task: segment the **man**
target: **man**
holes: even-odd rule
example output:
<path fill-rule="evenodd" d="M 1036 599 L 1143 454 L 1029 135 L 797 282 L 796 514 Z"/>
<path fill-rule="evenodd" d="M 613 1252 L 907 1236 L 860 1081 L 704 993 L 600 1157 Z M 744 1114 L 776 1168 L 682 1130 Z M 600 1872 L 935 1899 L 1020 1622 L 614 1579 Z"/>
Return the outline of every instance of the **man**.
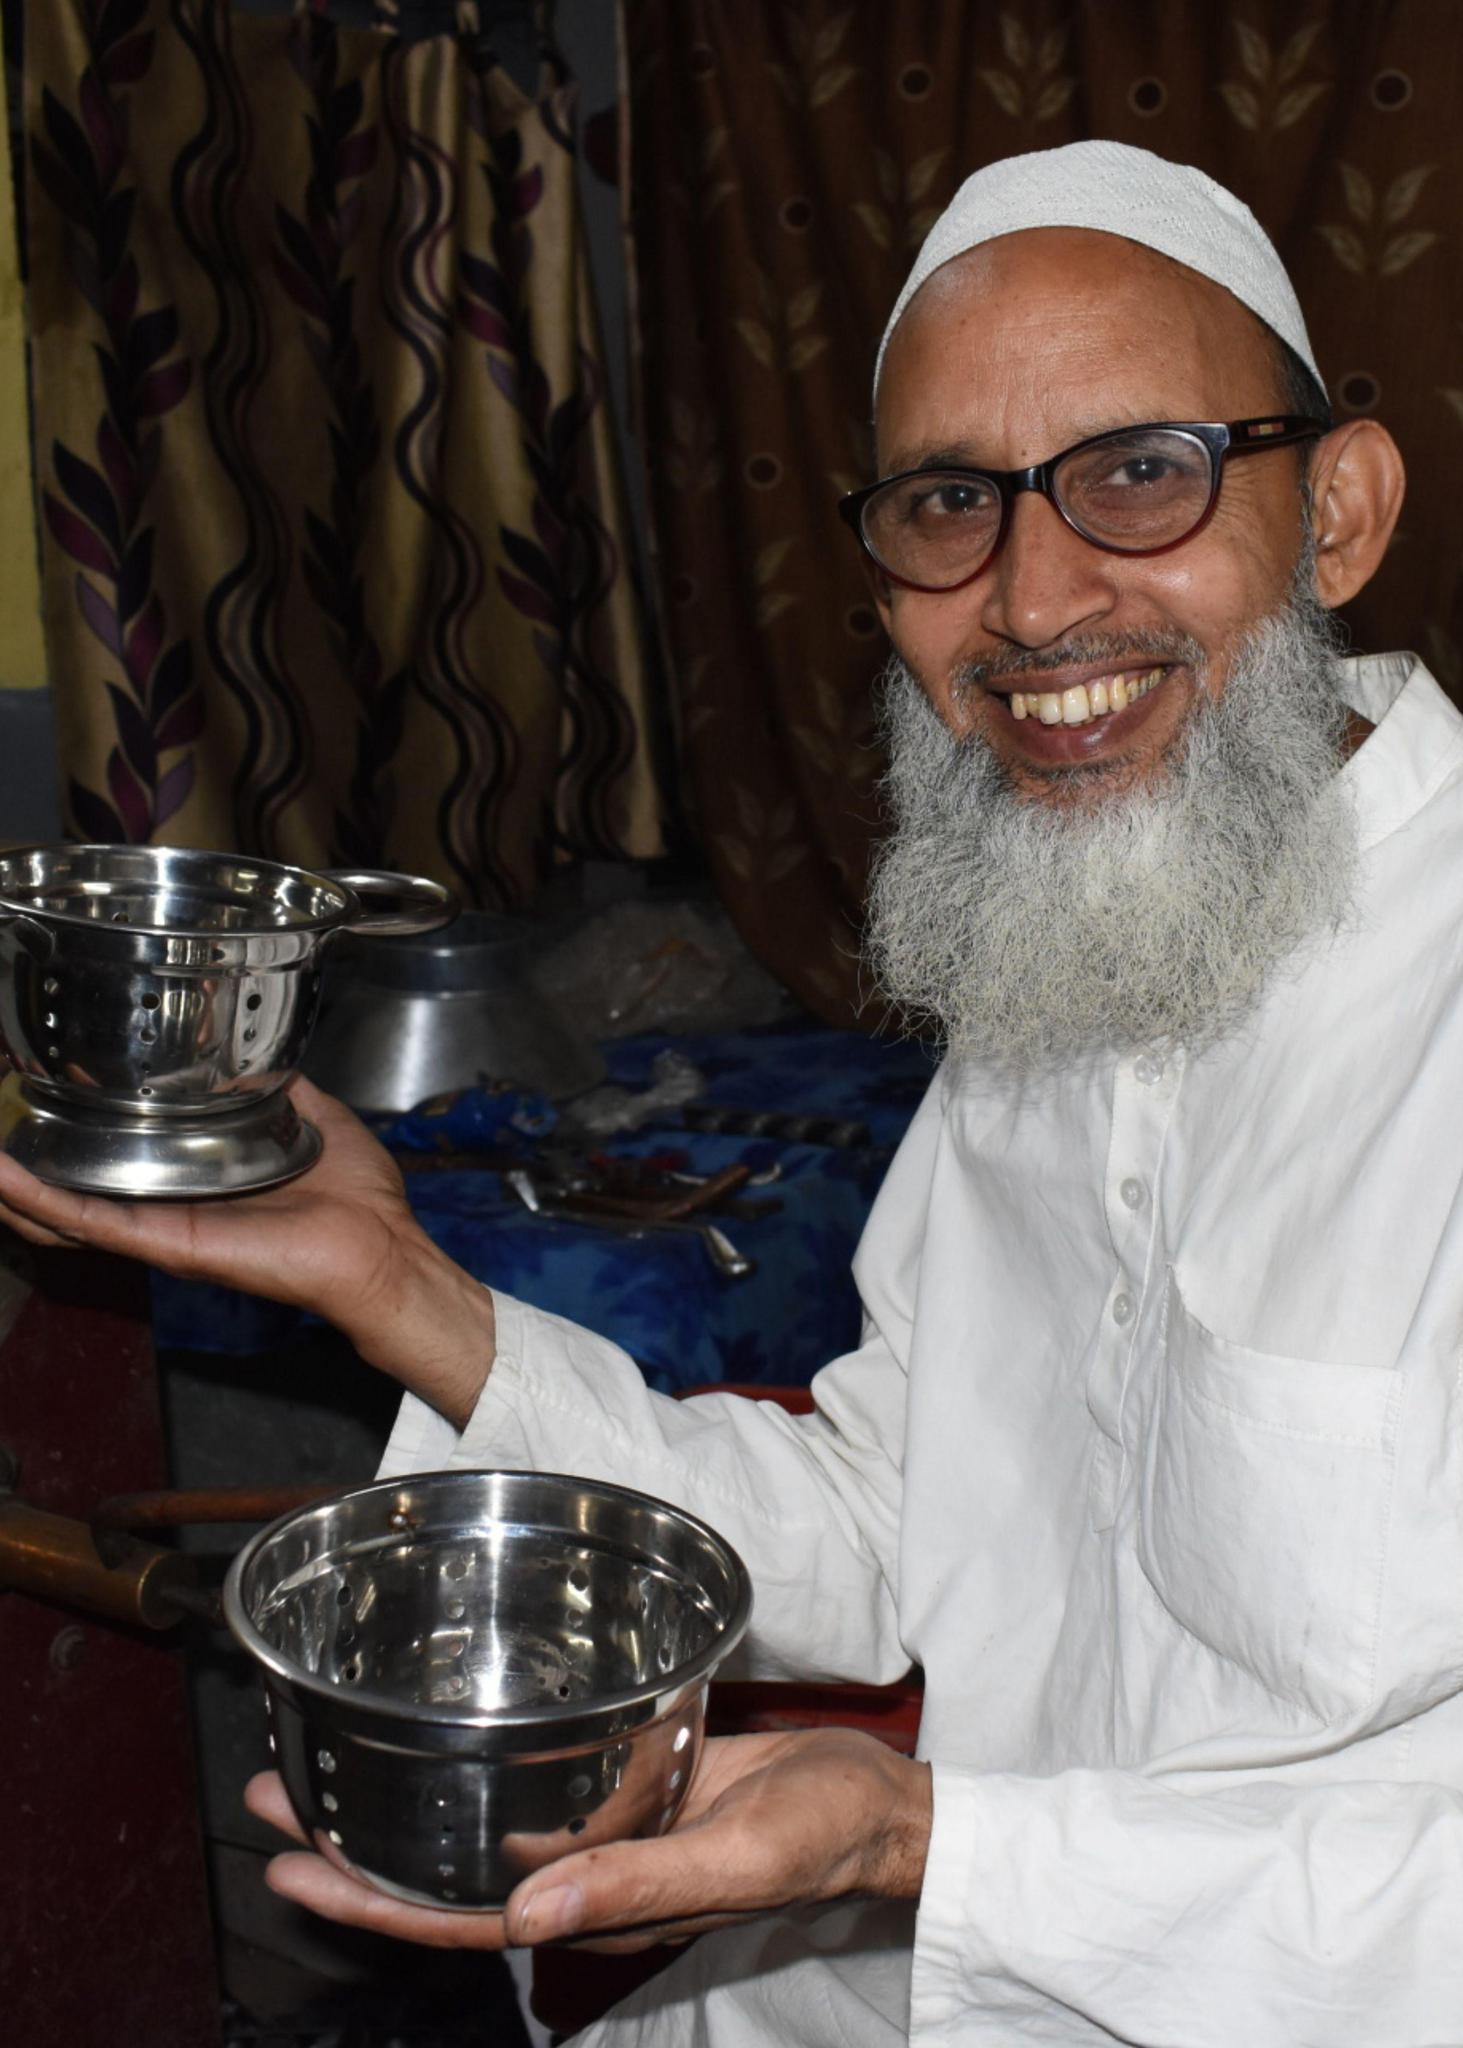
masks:
<path fill-rule="evenodd" d="M 328 1140 L 324 1164 L 297 1185 L 225 1209 L 129 1209 L 43 1190 L 0 1160 L 0 1200 L 32 1237 L 82 1237 L 315 1306 L 409 1389 L 385 1469 L 528 1463 L 625 1480 L 696 1508 L 738 1544 L 758 1589 L 750 1657 L 757 1672 L 891 1680 L 917 1660 L 927 1677 L 919 1763 L 838 1732 L 710 1744 L 673 1834 L 565 1859 L 524 1882 L 502 1922 L 401 1907 L 303 1853 L 280 1859 L 273 1882 L 323 1912 L 443 1944 L 717 1927 L 588 2039 L 610 2043 L 854 2043 L 1433 2044 L 1463 2040 L 1463 1118 L 1463 723 L 1412 657 L 1337 663 L 1326 617 L 1374 573 L 1399 511 L 1401 462 L 1380 426 L 1329 427 L 1300 313 L 1274 252 L 1247 211 L 1196 172 L 1092 143 L 994 166 L 967 183 L 931 236 L 890 324 L 876 392 L 880 485 L 853 504 L 896 655 L 890 690 L 896 830 L 874 890 L 874 952 L 898 995 L 940 1017 L 952 1051 L 892 1168 L 858 1258 L 866 1340 L 818 1378 L 813 1419 L 715 1397 L 678 1405 L 647 1394 L 631 1361 L 589 1333 L 474 1288 L 420 1238 L 388 1162 L 342 1111 L 302 1089 Z M 277 1785 L 253 1798 L 288 1829 Z"/>

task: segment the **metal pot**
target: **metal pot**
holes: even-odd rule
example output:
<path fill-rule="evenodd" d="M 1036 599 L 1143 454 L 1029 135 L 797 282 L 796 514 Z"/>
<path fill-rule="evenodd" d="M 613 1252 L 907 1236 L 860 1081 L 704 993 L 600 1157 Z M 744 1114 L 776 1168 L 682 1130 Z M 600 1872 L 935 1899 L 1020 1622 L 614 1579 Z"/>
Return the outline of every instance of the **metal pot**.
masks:
<path fill-rule="evenodd" d="M 434 1096 L 488 1082 L 503 1082 L 561 1101 L 603 1081 L 606 1065 L 596 1046 L 542 993 L 533 976 L 541 929 L 522 920 L 469 911 L 448 932 L 382 944 L 353 941 L 332 960 L 326 982 L 325 1007 L 304 1068 L 319 1085 L 362 1111 L 400 1113 Z"/>
<path fill-rule="evenodd" d="M 573 1850 L 665 1831 L 676 1816 L 700 1753 L 708 1680 L 748 1625 L 752 1590 L 742 1561 L 711 1528 L 672 1506 L 625 1489 L 565 1475 L 468 1471 L 421 1475 L 355 1490 L 286 1515 L 249 1541 L 231 1565 L 223 1596 L 229 1628 L 264 1671 L 276 1759 L 298 1818 L 324 1855 L 394 1897 L 481 1910 L 501 1905 L 521 1877 Z"/>
<path fill-rule="evenodd" d="M 59 845 L 0 854 L 0 1046 L 22 1075 L 26 1114 L 7 1137 L 6 1148 L 43 1177 L 74 1187 L 129 1195 L 235 1193 L 301 1172 L 319 1153 L 319 1137 L 297 1117 L 282 1091 L 296 1072 L 316 1016 L 324 949 L 345 931 L 398 934 L 435 929 L 455 914 L 450 892 L 430 880 L 369 871 L 315 873 L 230 854 L 137 846 Z"/>

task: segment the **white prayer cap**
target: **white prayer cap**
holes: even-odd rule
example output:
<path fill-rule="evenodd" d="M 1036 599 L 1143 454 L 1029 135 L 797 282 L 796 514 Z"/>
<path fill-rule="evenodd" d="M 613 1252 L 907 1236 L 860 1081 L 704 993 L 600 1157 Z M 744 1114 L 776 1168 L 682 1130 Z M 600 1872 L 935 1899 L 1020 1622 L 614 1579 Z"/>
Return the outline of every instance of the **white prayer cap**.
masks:
<path fill-rule="evenodd" d="M 889 338 L 917 290 L 935 270 L 971 248 L 1015 231 L 1054 226 L 1100 230 L 1150 247 L 1223 286 L 1291 346 L 1321 382 L 1297 297 L 1277 252 L 1252 212 L 1228 191 L 1199 170 L 1121 143 L 1094 140 L 1002 159 L 970 175 L 929 232 L 883 332 L 875 372 L 875 392 Z"/>

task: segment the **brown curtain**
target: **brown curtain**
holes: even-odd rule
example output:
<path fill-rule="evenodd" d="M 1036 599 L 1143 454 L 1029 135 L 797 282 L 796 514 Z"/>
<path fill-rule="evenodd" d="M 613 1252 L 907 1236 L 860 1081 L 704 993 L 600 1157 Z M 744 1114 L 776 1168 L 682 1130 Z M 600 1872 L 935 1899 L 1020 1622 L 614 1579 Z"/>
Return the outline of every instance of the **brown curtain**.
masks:
<path fill-rule="evenodd" d="M 1200 165 L 1252 205 L 1291 268 L 1339 417 L 1376 413 L 1392 428 L 1409 463 L 1411 494 L 1392 556 L 1349 618 L 1358 646 L 1418 648 L 1456 693 L 1463 689 L 1463 245 L 1463 9 L 1446 0 L 1245 0 L 1233 11 L 1210 0 L 863 0 L 626 0 L 643 419 L 666 629 L 688 778 L 718 883 L 748 942 L 815 1010 L 843 1022 L 858 1012 L 858 912 L 875 815 L 870 689 L 884 650 L 853 545 L 834 516 L 837 495 L 871 475 L 867 422 L 875 342 L 925 228 L 970 170 L 1006 155 L 1092 136 L 1120 140 Z"/>
<path fill-rule="evenodd" d="M 30 294 L 48 656 L 58 700 L 69 827 L 86 837 L 233 847 L 304 863 L 376 861 L 437 874 L 480 904 L 520 906 L 556 860 L 656 855 L 662 847 L 650 687 L 576 198 L 573 88 L 547 50 L 539 91 L 525 95 L 495 62 L 471 5 L 456 9 L 460 32 L 404 40 L 383 4 L 372 27 L 337 28 L 321 9 L 262 19 L 213 0 L 30 0 L 25 22 Z"/>

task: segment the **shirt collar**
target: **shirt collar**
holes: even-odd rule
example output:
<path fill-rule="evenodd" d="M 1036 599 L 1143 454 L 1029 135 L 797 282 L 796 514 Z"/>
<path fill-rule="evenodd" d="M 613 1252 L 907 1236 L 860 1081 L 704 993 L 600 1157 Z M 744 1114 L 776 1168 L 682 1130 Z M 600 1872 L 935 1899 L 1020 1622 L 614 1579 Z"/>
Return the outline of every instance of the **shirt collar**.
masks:
<path fill-rule="evenodd" d="M 1463 718 L 1415 653 L 1351 657 L 1340 663 L 1341 691 L 1346 702 L 1376 727 L 1340 772 L 1357 808 L 1360 850 L 1366 851 L 1406 824 L 1463 765 Z"/>

